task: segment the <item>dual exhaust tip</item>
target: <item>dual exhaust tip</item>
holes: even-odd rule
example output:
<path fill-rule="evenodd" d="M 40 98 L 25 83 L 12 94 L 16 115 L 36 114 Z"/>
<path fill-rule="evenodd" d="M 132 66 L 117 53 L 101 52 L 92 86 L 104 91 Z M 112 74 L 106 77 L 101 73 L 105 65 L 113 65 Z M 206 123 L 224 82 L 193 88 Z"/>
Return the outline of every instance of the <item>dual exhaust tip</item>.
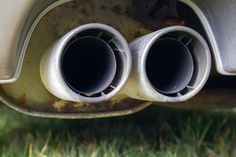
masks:
<path fill-rule="evenodd" d="M 124 38 L 118 31 L 111 27 L 103 24 L 92 23 L 80 26 L 68 33 L 57 41 L 48 51 L 41 60 L 40 71 L 42 81 L 45 86 L 52 94 L 61 99 L 71 101 L 93 103 L 109 100 L 118 93 L 121 92 L 133 98 L 151 101 L 164 102 L 175 102 L 184 101 L 192 97 L 198 93 L 205 84 L 209 76 L 211 65 L 211 60 L 210 51 L 206 42 L 200 34 L 189 28 L 182 26 L 176 26 L 165 28 L 134 40 L 129 46 Z"/>
<path fill-rule="evenodd" d="M 52 94 L 61 99 L 70 101 L 94 103 L 108 100 L 114 96 L 120 91 L 127 81 L 131 70 L 131 55 L 128 44 L 121 34 L 113 28 L 109 26 L 101 24 L 87 24 L 77 28 L 68 33 L 56 42 L 47 52 L 42 59 L 40 67 L 40 72 L 42 80 L 45 86 Z"/>

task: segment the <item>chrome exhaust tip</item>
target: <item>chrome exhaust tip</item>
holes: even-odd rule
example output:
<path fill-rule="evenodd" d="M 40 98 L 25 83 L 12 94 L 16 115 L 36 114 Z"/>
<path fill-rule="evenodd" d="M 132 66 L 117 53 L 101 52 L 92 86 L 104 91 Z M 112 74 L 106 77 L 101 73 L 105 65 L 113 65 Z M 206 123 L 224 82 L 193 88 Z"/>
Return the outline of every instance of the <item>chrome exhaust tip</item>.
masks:
<path fill-rule="evenodd" d="M 126 89 L 136 87 L 136 91 L 125 90 L 130 97 L 146 100 L 160 102 L 179 102 L 187 100 L 196 95 L 204 86 L 209 76 L 211 67 L 211 57 L 209 48 L 203 37 L 198 33 L 192 29 L 182 26 L 172 26 L 139 38 L 132 42 L 130 45 L 131 52 L 133 56 L 133 70 L 131 78 Z"/>
<path fill-rule="evenodd" d="M 94 103 L 108 100 L 120 91 L 128 79 L 131 67 L 131 54 L 127 43 L 121 34 L 112 27 L 102 24 L 93 23 L 89 24 L 83 25 L 69 32 L 55 43 L 44 56 L 41 61 L 40 70 L 41 78 L 45 86 L 52 94 L 61 99 L 70 101 L 81 102 Z"/>

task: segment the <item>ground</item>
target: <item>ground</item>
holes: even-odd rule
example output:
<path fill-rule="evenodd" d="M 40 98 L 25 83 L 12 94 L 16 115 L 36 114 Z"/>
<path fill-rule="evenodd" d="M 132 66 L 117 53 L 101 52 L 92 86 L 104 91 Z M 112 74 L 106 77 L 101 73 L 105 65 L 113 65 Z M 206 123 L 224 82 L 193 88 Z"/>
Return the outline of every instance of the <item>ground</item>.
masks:
<path fill-rule="evenodd" d="M 26 116 L 10 109 L 4 105 L 0 105 L 0 157 L 73 157 L 77 156 L 86 157 L 234 157 L 236 149 L 236 116 L 230 112 L 225 113 L 200 111 L 193 111 L 179 110 L 156 107 L 151 107 L 146 110 L 139 113 L 127 116 L 107 119 L 83 120 L 69 120 L 47 119 L 38 118 Z"/>

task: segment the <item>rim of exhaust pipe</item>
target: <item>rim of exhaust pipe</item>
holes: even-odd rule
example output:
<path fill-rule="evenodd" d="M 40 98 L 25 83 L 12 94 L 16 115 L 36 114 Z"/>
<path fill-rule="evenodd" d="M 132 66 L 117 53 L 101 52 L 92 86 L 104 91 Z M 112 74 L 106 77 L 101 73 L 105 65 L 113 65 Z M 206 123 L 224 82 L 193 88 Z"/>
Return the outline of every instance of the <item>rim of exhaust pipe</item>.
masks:
<path fill-rule="evenodd" d="M 128 44 L 123 36 L 116 30 L 108 25 L 97 23 L 90 23 L 78 27 L 66 34 L 53 45 L 49 49 L 43 57 L 40 66 L 40 74 L 43 83 L 50 93 L 63 100 L 73 101 L 78 102 L 95 103 L 109 100 L 119 92 L 123 87 L 128 79 L 131 69 L 132 62 L 131 55 Z"/>
<path fill-rule="evenodd" d="M 211 57 L 210 50 L 206 41 L 199 33 L 192 29 L 184 26 L 170 26 L 136 39 L 130 45 L 131 51 L 133 58 L 137 58 L 133 62 L 137 71 L 131 74 L 136 76 L 131 76 L 136 78 L 136 84 L 139 88 L 135 94 L 129 92 L 128 95 L 135 98 L 151 101 L 162 102 L 180 102 L 188 100 L 197 94 L 204 86 L 210 74 L 211 66 Z M 172 43 L 171 46 L 168 42 L 161 45 L 160 42 L 171 39 Z M 131 83 L 131 87 L 135 85 L 135 83 Z M 165 75 L 164 77 L 157 74 Z M 173 47 L 173 43 L 177 44 Z M 169 64 L 168 60 L 172 61 Z M 162 51 L 164 47 L 166 50 Z M 155 58 L 157 57 L 163 57 L 161 58 Z"/>

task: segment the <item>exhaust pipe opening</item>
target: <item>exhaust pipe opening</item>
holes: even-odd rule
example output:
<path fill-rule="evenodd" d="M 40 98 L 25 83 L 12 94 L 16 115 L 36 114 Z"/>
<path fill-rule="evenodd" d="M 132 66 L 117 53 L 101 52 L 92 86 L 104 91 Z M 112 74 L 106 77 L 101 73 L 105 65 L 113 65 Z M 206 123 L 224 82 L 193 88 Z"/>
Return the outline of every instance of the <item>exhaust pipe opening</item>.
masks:
<path fill-rule="evenodd" d="M 179 26 L 176 30 L 172 27 L 166 29 L 167 32 L 163 32 L 153 40 L 147 52 L 145 69 L 147 78 L 153 89 L 165 96 L 169 97 L 170 101 L 183 101 L 188 99 L 196 95 L 205 84 L 209 76 L 210 71 L 211 63 L 210 51 L 204 38 L 199 34 L 193 30 L 189 28 Z"/>
<path fill-rule="evenodd" d="M 192 56 L 189 50 L 186 45 L 179 41 L 175 39 L 171 38 L 163 38 L 156 41 L 152 46 L 149 51 L 146 62 L 146 71 L 148 78 L 150 82 L 156 90 L 163 94 L 170 95 L 178 93 L 185 89 L 190 82 L 191 81 L 194 69 L 194 64 Z"/>
<path fill-rule="evenodd" d="M 96 37 L 91 37 L 82 37 L 74 40 L 70 42 L 65 50 L 63 55 L 61 59 L 62 61 L 61 67 L 64 78 L 68 85 L 76 92 L 87 95 L 93 95 L 101 92 L 107 89 L 113 80 L 116 73 L 116 58 L 112 49 L 106 42 Z"/>
<path fill-rule="evenodd" d="M 106 25 L 93 23 L 84 25 L 77 28 L 68 33 L 64 36 L 55 44 L 50 49 L 48 53 L 46 53 L 41 62 L 40 71 L 42 80 L 46 88 L 54 95 L 61 99 L 66 100 L 80 102 L 95 103 L 108 100 L 120 91 L 128 79 L 131 67 L 131 54 L 127 42 L 120 33 L 111 27 Z"/>

